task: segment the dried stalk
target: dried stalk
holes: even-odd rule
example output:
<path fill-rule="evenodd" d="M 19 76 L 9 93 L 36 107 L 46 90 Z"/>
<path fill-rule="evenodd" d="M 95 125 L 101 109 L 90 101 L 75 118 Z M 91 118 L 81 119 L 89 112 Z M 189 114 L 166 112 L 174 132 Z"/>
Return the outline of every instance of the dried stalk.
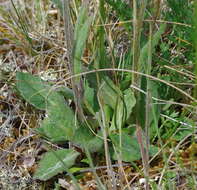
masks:
<path fill-rule="evenodd" d="M 74 32 L 72 23 L 71 18 L 69 4 L 69 0 L 62 0 L 63 8 L 64 29 L 65 33 L 65 39 L 68 56 L 68 63 L 69 69 L 71 74 L 74 74 L 73 63 L 74 65 L 73 56 L 73 45 L 74 39 L 73 34 Z M 83 83 L 81 78 L 79 83 L 75 82 L 75 80 L 73 77 L 71 80 L 71 83 L 74 94 L 75 103 L 76 107 L 76 111 L 79 117 L 79 119 L 82 123 L 85 119 L 83 111 L 81 104 L 81 100 L 83 99 Z M 85 1 L 85 5 L 87 5 L 87 2 L 89 1 Z"/>

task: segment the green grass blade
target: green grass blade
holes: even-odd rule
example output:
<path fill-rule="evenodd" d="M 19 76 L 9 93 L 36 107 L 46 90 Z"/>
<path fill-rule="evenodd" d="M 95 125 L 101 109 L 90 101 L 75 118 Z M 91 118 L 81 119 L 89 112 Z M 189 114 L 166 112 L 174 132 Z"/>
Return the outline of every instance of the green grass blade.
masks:
<path fill-rule="evenodd" d="M 86 44 L 86 43 L 88 36 L 90 27 L 92 22 L 92 18 L 90 17 L 88 17 L 87 8 L 88 7 L 83 6 L 80 10 L 77 22 L 75 27 L 74 38 L 74 48 L 73 52 L 74 60 L 73 70 L 73 74 L 78 74 L 82 72 L 83 72 L 81 59 L 83 56 Z M 79 82 L 79 78 L 80 77 L 76 78 L 76 82 L 78 83 Z"/>
<path fill-rule="evenodd" d="M 197 83 L 197 3 L 195 0 L 194 5 L 194 14 L 193 18 L 194 32 L 193 37 L 194 41 L 195 55 L 196 58 L 195 61 L 196 59 L 195 64 L 195 69 L 194 73 L 196 78 L 196 85 Z M 194 96 L 197 100 L 197 84 L 194 89 Z"/>

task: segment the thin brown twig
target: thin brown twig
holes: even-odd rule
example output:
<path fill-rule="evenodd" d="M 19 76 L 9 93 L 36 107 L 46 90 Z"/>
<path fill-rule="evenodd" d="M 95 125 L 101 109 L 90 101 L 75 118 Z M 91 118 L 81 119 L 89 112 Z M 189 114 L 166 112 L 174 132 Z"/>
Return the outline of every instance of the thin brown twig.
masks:
<path fill-rule="evenodd" d="M 166 81 L 158 78 L 151 75 L 149 75 L 139 72 L 127 69 L 111 68 L 107 68 L 103 69 L 97 69 L 89 71 L 84 72 L 77 74 L 71 76 L 65 79 L 65 81 L 70 80 L 73 78 L 80 76 L 81 76 L 93 73 L 99 72 L 110 71 L 114 70 L 115 71 L 124 72 L 133 73 L 143 76 L 147 77 L 153 80 L 158 81 L 167 85 L 175 89 L 182 94 L 186 96 L 191 100 L 195 102 L 197 101 L 196 99 L 187 93 L 183 90 L 181 90 L 181 89 Z"/>
<path fill-rule="evenodd" d="M 158 20 L 146 19 L 142 21 L 145 22 L 152 22 L 161 23 L 172 24 L 188 27 L 192 27 L 192 25 L 178 22 L 168 21 L 162 20 Z M 135 21 L 131 20 L 128 20 L 126 21 L 122 21 L 114 23 L 105 24 L 93 25 L 95 26 L 99 26 L 97 27 L 103 26 L 107 26 L 118 25 L 130 23 Z"/>

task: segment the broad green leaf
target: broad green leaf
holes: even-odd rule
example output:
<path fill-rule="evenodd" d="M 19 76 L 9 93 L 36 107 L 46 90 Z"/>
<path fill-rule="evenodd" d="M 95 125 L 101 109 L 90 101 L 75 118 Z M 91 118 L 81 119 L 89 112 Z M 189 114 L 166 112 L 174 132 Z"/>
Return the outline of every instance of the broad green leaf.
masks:
<path fill-rule="evenodd" d="M 138 142 L 136 138 L 136 137 L 128 135 L 124 133 L 122 133 L 122 142 L 120 147 L 120 135 L 118 134 L 112 134 L 111 133 L 110 138 L 115 147 L 117 152 L 122 154 L 122 160 L 126 162 L 131 162 L 137 160 L 139 160 L 141 158 L 140 149 Z M 113 158 L 115 160 L 117 160 L 117 156 L 115 152 L 114 151 Z"/>
<path fill-rule="evenodd" d="M 126 162 L 130 162 L 141 159 L 140 147 L 138 143 L 137 138 L 134 136 L 129 135 L 125 133 L 122 133 L 122 142 L 120 147 L 120 135 L 118 134 L 111 134 L 110 137 L 111 141 L 112 139 L 112 143 L 113 143 L 118 154 L 121 153 L 120 155 L 122 155 L 122 160 Z M 149 152 L 150 156 L 152 156 L 156 154 L 158 150 L 158 148 L 154 146 L 150 146 Z M 116 153 L 114 151 L 113 158 L 115 160 L 119 159 L 118 158 Z"/>
<path fill-rule="evenodd" d="M 62 86 L 58 88 L 57 87 L 56 91 L 65 97 L 66 100 L 70 99 L 74 101 L 74 94 L 72 89 L 71 91 L 71 89 L 67 87 Z"/>
<path fill-rule="evenodd" d="M 90 129 L 85 126 L 80 126 L 80 128 L 76 131 L 75 136 L 73 139 L 73 142 L 77 144 L 82 148 L 86 148 L 91 152 L 95 152 L 99 151 L 102 147 L 103 145 L 103 141 L 102 137 L 100 133 L 97 134 L 98 136 L 97 136 L 90 131 Z M 100 137 L 98 137 L 99 135 Z"/>
<path fill-rule="evenodd" d="M 69 140 L 73 137 L 75 132 L 78 125 L 73 112 L 69 106 L 65 102 L 63 97 L 57 92 L 52 90 L 50 86 L 42 81 L 40 78 L 27 73 L 17 72 L 17 88 L 26 101 L 33 105 L 37 108 L 46 110 L 46 116 L 41 125 L 41 127 L 38 131 L 43 135 L 47 137 L 54 142 L 58 142 L 62 141 Z"/>
<path fill-rule="evenodd" d="M 116 110 L 114 111 L 114 115 L 112 120 L 112 124 L 110 128 L 110 130 L 121 129 L 125 122 L 129 117 L 132 112 L 132 110 L 136 103 L 136 100 L 133 91 L 130 89 L 128 89 L 123 92 L 123 97 L 118 99 Z"/>
<path fill-rule="evenodd" d="M 101 84 L 101 88 L 99 90 L 99 94 L 102 99 L 106 105 L 108 105 L 114 110 L 115 110 L 118 98 L 120 98 L 121 95 L 122 97 L 122 93 L 118 87 L 116 86 L 115 85 L 111 79 L 107 78 L 105 78 L 105 81 Z"/>
<path fill-rule="evenodd" d="M 45 181 L 58 174 L 66 170 L 72 166 L 75 162 L 75 160 L 79 154 L 79 153 L 74 150 L 68 149 L 62 149 L 64 150 L 59 150 L 52 152 L 50 152 L 46 153 L 39 163 L 39 166 L 34 176 L 35 179 L 37 179 Z"/>
<path fill-rule="evenodd" d="M 41 78 L 32 75 L 28 73 L 17 72 L 16 77 L 16 86 L 21 95 L 26 101 L 34 106 L 38 109 L 45 110 L 46 108 L 47 102 L 49 99 L 49 95 L 51 87 L 46 83 L 41 80 Z"/>
<path fill-rule="evenodd" d="M 69 106 L 65 102 L 63 97 L 58 94 L 54 92 L 50 99 L 50 103 L 48 107 L 47 108 L 46 116 L 41 125 L 40 129 L 45 135 L 47 137 L 53 142 L 59 142 L 67 140 L 72 140 L 73 137 L 77 128 L 78 128 L 78 124 L 75 117 L 73 112 Z"/>
<path fill-rule="evenodd" d="M 103 106 L 104 116 L 105 114 L 105 119 L 107 123 L 105 124 L 110 123 L 112 117 L 114 112 L 111 107 L 106 104 Z M 100 120 L 98 117 L 97 120 Z"/>

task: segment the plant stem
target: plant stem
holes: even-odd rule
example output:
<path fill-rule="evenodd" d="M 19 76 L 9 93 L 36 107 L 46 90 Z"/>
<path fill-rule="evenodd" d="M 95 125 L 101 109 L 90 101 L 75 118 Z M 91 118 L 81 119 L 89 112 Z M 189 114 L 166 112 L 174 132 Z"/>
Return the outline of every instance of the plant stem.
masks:
<path fill-rule="evenodd" d="M 99 91 L 102 90 L 102 85 L 101 83 L 100 89 L 98 91 L 98 96 L 97 94 L 99 104 L 101 111 L 101 115 L 102 121 L 99 121 L 102 128 L 103 135 L 104 141 L 105 156 L 106 160 L 107 167 L 107 171 L 109 178 L 109 180 L 110 184 L 109 182 L 110 188 L 111 190 L 115 190 L 117 189 L 116 186 L 116 181 L 115 176 L 114 174 L 112 165 L 109 153 L 108 141 L 107 136 L 108 138 L 108 131 L 107 133 L 108 127 L 108 125 L 106 121 L 104 109 L 102 108 L 104 108 L 104 104 L 102 98 L 102 96 L 100 96 Z"/>
<path fill-rule="evenodd" d="M 63 2 L 63 12 L 64 24 L 65 38 L 66 46 L 68 54 L 68 61 L 69 69 L 71 74 L 74 74 L 73 67 L 74 62 L 73 61 L 73 43 L 74 39 L 73 34 L 73 28 L 71 20 L 69 5 L 69 0 L 62 0 Z M 82 80 L 81 78 L 79 83 L 75 82 L 75 78 L 71 79 L 71 82 L 74 94 L 76 109 L 78 115 L 81 122 L 84 122 L 84 115 L 83 110 L 81 105 L 81 101 L 83 97 L 83 85 Z M 85 2 L 85 6 L 87 4 L 86 0 Z"/>
<path fill-rule="evenodd" d="M 138 0 L 133 0 L 133 47 L 132 45 L 133 51 L 133 56 L 132 69 L 133 71 L 142 72 L 141 69 L 141 64 L 144 64 L 139 62 L 140 52 L 141 33 L 143 25 L 144 15 L 147 2 L 146 0 L 136 1 Z M 144 147 L 142 127 L 140 123 L 141 118 L 140 117 L 141 108 L 140 97 L 139 99 L 140 93 L 136 91 L 136 99 L 137 97 L 136 106 L 136 133 L 141 152 L 142 159 L 144 170 L 144 175 L 146 179 L 145 190 L 149 190 L 148 177 L 148 169 L 149 171 L 148 160 L 149 156 L 148 155 L 149 143 L 148 136 L 146 136 L 146 147 Z M 141 82 L 141 78 L 140 76 L 133 73 L 132 76 L 132 85 L 137 85 L 135 86 L 140 87 Z M 145 122 L 147 126 L 145 130 L 146 130 L 146 135 L 148 135 L 148 121 Z"/>
<path fill-rule="evenodd" d="M 194 72 L 196 79 L 195 83 L 196 81 L 196 85 L 197 83 L 197 38 L 196 40 L 197 32 L 197 3 L 195 0 L 194 2 L 194 13 L 193 17 L 194 31 L 194 36 L 193 34 L 194 38 L 193 36 L 194 40 L 195 56 L 196 57 L 195 66 L 195 72 L 194 70 L 195 74 Z M 197 99 L 197 85 L 194 87 L 194 98 Z"/>

